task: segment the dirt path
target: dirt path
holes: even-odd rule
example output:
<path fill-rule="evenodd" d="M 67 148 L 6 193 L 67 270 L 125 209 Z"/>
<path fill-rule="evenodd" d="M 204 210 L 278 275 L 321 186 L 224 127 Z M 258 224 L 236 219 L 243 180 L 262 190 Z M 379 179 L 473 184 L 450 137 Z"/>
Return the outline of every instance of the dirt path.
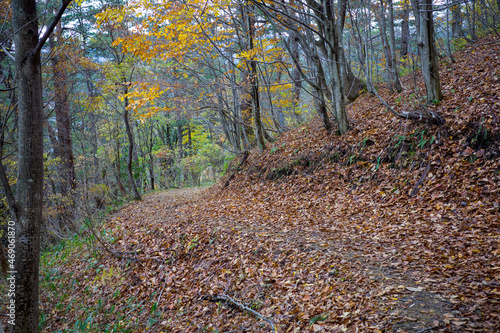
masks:
<path fill-rule="evenodd" d="M 223 231 L 235 235 L 243 235 L 246 240 L 256 244 L 262 244 L 262 237 L 266 239 L 265 244 L 272 245 L 261 250 L 257 245 L 255 252 L 261 251 L 269 256 L 273 256 L 288 249 L 300 249 L 288 258 L 291 262 L 302 261 L 301 254 L 306 253 L 314 253 L 315 261 L 333 262 L 344 265 L 361 273 L 377 289 L 371 291 L 370 300 L 382 306 L 376 310 L 377 317 L 384 320 L 384 327 L 389 327 L 394 331 L 421 332 L 425 331 L 429 332 L 443 330 L 454 316 L 451 309 L 453 305 L 427 286 L 417 284 L 396 268 L 388 268 L 385 261 L 376 262 L 373 257 L 368 257 L 363 253 L 346 246 L 349 240 L 342 242 L 334 241 L 333 232 L 328 230 L 321 230 L 293 228 L 285 231 L 268 225 L 264 225 L 253 219 L 242 221 L 241 216 L 235 216 L 227 209 L 224 215 L 218 215 L 208 219 L 204 215 L 211 210 L 198 205 L 206 194 L 206 189 L 199 188 L 168 191 L 145 197 L 144 204 L 163 202 L 171 203 L 164 209 L 180 211 L 201 218 L 196 223 L 202 223 L 207 229 Z M 231 203 L 220 201 L 215 205 L 219 208 Z M 338 274 L 338 269 L 330 270 L 329 274 Z"/>
<path fill-rule="evenodd" d="M 43 309 L 55 309 L 45 314 L 46 325 L 53 331 L 85 327 L 86 332 L 124 331 L 143 332 L 384 332 L 495 332 L 495 320 L 480 320 L 489 314 L 478 305 L 470 307 L 460 298 L 454 298 L 445 293 L 438 273 L 423 274 L 416 266 L 402 265 L 399 248 L 377 241 L 377 236 L 365 237 L 346 231 L 344 227 L 357 229 L 355 222 L 323 220 L 319 213 L 308 219 L 313 209 L 300 209 L 293 201 L 280 206 L 279 201 L 268 195 L 248 195 L 250 189 L 222 193 L 213 188 L 190 188 L 151 194 L 124 207 L 107 221 L 102 232 L 113 250 L 126 256 L 118 257 L 107 251 L 79 249 L 71 255 L 71 261 L 45 273 L 45 279 L 57 293 L 47 291 L 42 300 Z M 241 305 L 232 307 L 219 300 L 229 297 Z M 485 297 L 479 300 L 491 308 L 496 301 Z M 449 283 L 452 295 L 461 295 L 453 284 Z M 452 282 L 454 277 L 443 276 Z"/>

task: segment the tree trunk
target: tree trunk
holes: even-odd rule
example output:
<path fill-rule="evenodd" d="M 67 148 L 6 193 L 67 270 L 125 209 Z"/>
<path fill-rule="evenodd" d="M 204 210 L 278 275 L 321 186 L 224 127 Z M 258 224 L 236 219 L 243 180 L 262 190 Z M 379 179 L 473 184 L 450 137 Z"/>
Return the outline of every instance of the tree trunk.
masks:
<path fill-rule="evenodd" d="M 13 22 L 15 49 L 15 60 L 18 101 L 18 173 L 16 206 L 19 214 L 15 229 L 15 259 L 14 264 L 10 271 L 16 271 L 11 276 L 16 287 L 15 298 L 10 298 L 11 302 L 15 302 L 15 317 L 10 329 L 15 332 L 27 332 L 34 333 L 39 332 L 38 284 L 39 272 L 40 228 L 42 219 L 44 170 L 43 165 L 43 109 L 40 53 L 36 50 L 39 42 L 36 0 L 12 0 Z"/>
<path fill-rule="evenodd" d="M 115 163 L 116 173 L 116 179 L 118 188 L 122 197 L 126 195 L 126 190 L 121 180 L 121 170 L 120 151 L 120 144 L 119 139 L 117 134 L 116 139 L 116 159 Z"/>
<path fill-rule="evenodd" d="M 407 56 L 409 52 L 409 39 L 410 35 L 409 26 L 409 15 L 410 9 L 408 4 L 409 3 L 405 1 L 403 5 L 404 7 L 403 17 L 401 30 L 401 44 L 400 55 L 402 58 Z"/>
<path fill-rule="evenodd" d="M 391 59 L 392 63 L 391 66 L 393 83 L 397 91 L 400 92 L 402 91 L 401 83 L 399 79 L 397 63 L 396 52 L 396 44 L 394 22 L 394 11 L 393 4 L 392 0 L 388 0 L 389 20 L 389 30 L 391 53 Z"/>
<path fill-rule="evenodd" d="M 91 148 L 93 159 L 92 166 L 93 176 L 93 180 L 94 184 L 99 184 L 100 180 L 99 166 L 98 149 L 98 140 L 97 123 L 97 119 L 96 115 L 92 112 L 89 113 L 90 130 L 91 134 L 90 135 L 90 140 Z"/>
<path fill-rule="evenodd" d="M 134 140 L 133 154 L 131 155 L 133 156 L 132 165 L 134 165 L 139 169 L 141 169 L 141 165 L 139 161 L 138 150 L 138 146 L 140 145 L 140 141 L 135 142 L 135 138 L 134 129 L 137 128 L 132 125 L 134 124 L 129 124 L 131 125 L 131 129 L 132 137 Z M 135 173 L 135 176 L 139 175 L 138 176 L 136 180 L 134 176 L 134 181 L 139 192 L 141 192 L 143 188 L 143 172 Z"/>
<path fill-rule="evenodd" d="M 180 123 L 180 119 L 179 122 L 177 126 L 177 141 L 179 152 L 179 158 L 182 159 L 183 157 L 183 131 L 182 126 Z"/>
<path fill-rule="evenodd" d="M 461 8 L 460 6 L 461 0 L 452 0 L 452 2 L 453 6 L 451 7 L 452 15 L 452 36 L 456 38 L 457 37 L 461 37 L 463 36 L 462 23 L 462 19 Z"/>
<path fill-rule="evenodd" d="M 150 176 L 151 190 L 154 191 L 155 189 L 155 185 L 154 168 L 154 164 L 153 145 L 153 126 L 152 124 L 150 128 L 149 147 L 149 156 L 150 160 L 149 171 Z"/>
<path fill-rule="evenodd" d="M 325 27 L 326 37 L 329 43 L 327 50 L 331 76 L 332 76 L 332 98 L 335 108 L 335 116 L 338 127 L 338 134 L 343 135 L 348 131 L 348 124 L 345 106 L 344 84 L 342 76 L 342 66 L 345 66 L 341 63 L 339 37 L 342 32 L 343 25 L 336 25 L 334 4 L 332 0 L 325 0 Z M 345 6 L 346 0 L 341 0 L 339 6 Z M 338 20 L 344 21 L 344 18 L 339 16 Z M 345 11 L 343 11 L 343 16 L 345 16 Z"/>
<path fill-rule="evenodd" d="M 177 131 L 177 140 L 178 148 L 179 152 L 178 153 L 179 165 L 181 165 L 181 161 L 183 157 L 184 153 L 183 144 L 183 131 L 182 126 L 180 122 L 180 120 L 178 120 Z M 179 169 L 179 174 L 178 183 L 179 187 L 183 187 L 183 182 L 182 182 L 184 174 L 183 173 L 183 169 L 181 166 Z"/>
<path fill-rule="evenodd" d="M 386 32 L 385 12 L 385 8 L 383 0 L 380 0 L 380 18 L 378 22 L 381 28 L 381 36 L 386 63 L 387 81 L 389 88 L 390 92 L 393 93 L 393 89 L 394 83 L 393 76 L 392 74 L 394 70 L 392 67 L 392 58 Z"/>
<path fill-rule="evenodd" d="M 261 118 L 260 100 L 259 93 L 259 85 L 257 65 L 257 61 L 253 57 L 250 61 L 250 70 L 251 89 L 253 118 L 254 122 L 256 138 L 257 144 L 261 152 L 265 150 L 266 146 L 264 139 L 264 130 Z M 252 14 L 245 10 L 246 18 L 247 22 L 249 50 L 253 50 L 254 46 L 254 19 L 252 18 Z"/>
<path fill-rule="evenodd" d="M 446 11 L 446 40 L 447 50 L 447 54 L 449 58 L 452 63 L 455 63 L 455 61 L 452 50 L 451 45 L 451 40 L 450 31 L 449 26 L 450 28 L 449 19 L 449 14 L 450 8 L 447 8 Z"/>
<path fill-rule="evenodd" d="M 302 88 L 301 75 L 300 70 L 296 64 L 294 64 L 292 72 L 292 82 L 293 80 L 292 97 L 293 111 L 296 118 L 299 123 L 301 123 L 302 119 L 300 114 L 295 111 L 299 105 L 300 99 L 300 95 Z M 293 35 L 289 38 L 291 39 L 290 43 L 290 47 L 292 54 L 291 56 L 298 61 L 299 57 L 299 48 L 298 37 Z"/>
<path fill-rule="evenodd" d="M 436 50 L 434 38 L 433 13 L 432 8 L 432 0 L 419 0 L 419 9 L 420 31 L 419 46 L 421 58 L 422 72 L 424 78 L 427 94 L 427 101 L 430 102 L 435 100 L 440 101 L 443 97 L 441 90 L 438 67 Z"/>
<path fill-rule="evenodd" d="M 54 110 L 56 115 L 57 131 L 57 147 L 54 147 L 56 153 L 61 160 L 59 166 L 60 193 L 63 199 L 60 203 L 60 207 L 61 227 L 72 221 L 74 217 L 73 211 L 75 206 L 74 202 L 71 198 L 71 191 L 76 188 L 74 161 L 71 134 L 71 120 L 69 112 L 69 98 L 67 86 L 67 81 L 66 64 L 61 58 L 61 54 L 57 49 L 57 42 L 60 42 L 62 38 L 62 27 L 59 22 L 56 29 L 56 35 L 50 39 L 51 48 L 55 50 L 51 62 L 53 75 L 54 95 Z M 69 204 L 68 199 L 71 201 Z"/>
<path fill-rule="evenodd" d="M 134 146 L 134 140 L 132 130 L 130 125 L 128 109 L 127 110 L 128 104 L 128 99 L 129 98 L 125 97 L 125 105 L 123 114 L 123 118 L 124 122 L 129 145 L 128 150 L 127 171 L 129 180 L 129 184 L 134 200 L 141 200 L 141 197 L 138 191 L 135 180 L 133 176 L 132 166 L 133 162 Z"/>
<path fill-rule="evenodd" d="M 69 97 L 67 87 L 67 76 L 65 64 L 60 58 L 60 54 L 56 51 L 56 55 L 52 59 L 52 69 L 54 77 L 54 108 L 56 116 L 58 141 L 63 170 L 61 191 L 63 195 L 76 188 L 74 161 L 71 134 L 71 119 L 69 113 Z M 59 42 L 62 37 L 62 26 L 58 23 L 57 32 L 57 41 Z M 55 38 L 52 38 L 53 48 L 57 45 Z"/>
<path fill-rule="evenodd" d="M 280 119 L 282 119 L 281 107 L 274 108 L 273 99 L 271 88 L 271 78 L 265 66 L 262 74 L 262 68 L 261 70 L 261 74 L 265 81 L 264 86 L 266 87 L 267 97 L 269 104 L 270 111 L 272 120 L 276 130 L 280 135 L 284 128 L 280 123 Z M 279 71 L 275 82 L 281 82 L 281 71 Z M 295 112 L 295 106 L 294 109 Z"/>
<path fill-rule="evenodd" d="M 188 144 L 188 155 L 193 155 L 192 138 L 192 134 L 190 125 L 188 122 L 187 126 Z"/>
<path fill-rule="evenodd" d="M 500 0 L 496 0 L 497 8 L 497 17 L 500 18 Z"/>
<path fill-rule="evenodd" d="M 315 47 L 312 51 L 316 53 L 313 56 L 314 67 L 316 68 L 316 80 L 314 101 L 317 112 L 327 132 L 331 132 L 333 126 L 328 115 L 325 97 L 326 84 L 326 80 L 324 72 L 323 67 L 320 61 L 319 55 Z"/>
<path fill-rule="evenodd" d="M 472 40 L 475 41 L 477 40 L 476 23 L 477 12 L 476 7 L 476 2 L 477 1 L 473 0 L 471 2 L 472 7 L 471 12 L 472 10 L 472 20 L 469 24 L 469 26 L 471 37 Z"/>
<path fill-rule="evenodd" d="M 421 30 L 420 25 L 421 25 L 420 21 L 419 6 L 419 1 L 421 0 L 410 0 L 410 2 L 412 9 L 414 13 L 416 30 L 417 34 L 417 39 L 421 38 L 420 37 L 420 32 Z M 418 48 L 418 52 L 420 52 L 420 48 Z"/>

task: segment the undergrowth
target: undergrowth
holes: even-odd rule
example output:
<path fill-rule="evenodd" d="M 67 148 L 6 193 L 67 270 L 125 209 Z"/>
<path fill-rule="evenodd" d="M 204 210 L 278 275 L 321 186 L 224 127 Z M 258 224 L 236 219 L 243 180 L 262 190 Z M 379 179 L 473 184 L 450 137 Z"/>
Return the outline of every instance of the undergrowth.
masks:
<path fill-rule="evenodd" d="M 126 198 L 122 198 L 107 207 L 93 218 L 85 218 L 80 231 L 72 236 L 46 248 L 40 257 L 40 296 L 43 304 L 54 304 L 51 308 L 40 307 L 40 331 L 55 332 L 133 332 L 132 327 L 137 324 L 130 312 L 135 310 L 148 311 L 141 302 L 136 302 L 133 297 L 128 298 L 125 305 L 119 308 L 109 302 L 120 296 L 118 289 L 111 295 L 104 295 L 100 298 L 95 300 L 94 306 L 89 308 L 88 303 L 81 299 L 82 295 L 82 286 L 87 285 L 90 280 L 95 290 L 91 290 L 88 286 L 83 289 L 83 297 L 94 297 L 94 291 L 112 281 L 124 282 L 123 272 L 119 267 L 113 267 L 107 268 L 101 263 L 103 247 L 102 243 L 112 246 L 115 241 L 110 230 L 102 229 L 103 222 L 112 214 L 131 201 Z M 63 330 L 59 329 L 54 331 L 46 319 L 49 315 L 53 316 L 56 314 L 56 321 L 63 323 L 69 321 L 73 322 Z M 74 275 L 73 271 L 66 272 L 64 268 L 69 266 L 75 268 L 80 266 L 79 275 Z"/>

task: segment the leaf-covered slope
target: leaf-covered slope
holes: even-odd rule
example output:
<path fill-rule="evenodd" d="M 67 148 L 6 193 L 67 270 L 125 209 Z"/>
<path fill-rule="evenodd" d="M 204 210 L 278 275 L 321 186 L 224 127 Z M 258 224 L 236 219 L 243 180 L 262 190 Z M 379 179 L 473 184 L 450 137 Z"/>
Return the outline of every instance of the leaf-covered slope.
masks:
<path fill-rule="evenodd" d="M 352 127 L 346 136 L 327 135 L 317 120 L 286 133 L 262 155 L 254 152 L 240 165 L 235 161 L 224 181 L 208 190 L 178 190 L 147 196 L 144 201 L 130 204 L 105 224 L 114 253 L 119 252 L 122 259 L 102 249 L 98 254 L 88 251 L 74 251 L 69 262 L 58 256 L 44 272 L 46 290 L 42 296 L 47 331 L 78 326 L 86 331 L 125 330 L 136 332 L 263 332 L 272 330 L 270 323 L 244 310 L 249 308 L 270 319 L 278 332 L 392 331 L 497 331 L 500 326 L 499 170 L 500 84 L 500 49 L 498 41 L 484 40 L 458 53 L 456 64 L 441 66 L 444 101 L 433 107 L 447 122 L 441 127 L 397 119 L 384 109 L 377 99 L 365 94 L 348 107 Z M 393 105 L 407 109 L 420 107 L 413 97 L 412 78 L 406 78 L 404 93 L 389 96 L 383 88 L 380 93 Z M 241 306 L 219 301 L 224 295 L 238 301 Z"/>

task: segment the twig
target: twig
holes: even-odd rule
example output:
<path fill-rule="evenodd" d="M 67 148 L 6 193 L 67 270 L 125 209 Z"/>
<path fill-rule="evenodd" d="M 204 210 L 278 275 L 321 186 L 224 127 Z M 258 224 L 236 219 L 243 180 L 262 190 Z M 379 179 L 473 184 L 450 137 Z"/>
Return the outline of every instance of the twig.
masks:
<path fill-rule="evenodd" d="M 112 255 L 118 257 L 119 259 L 132 260 L 138 261 L 141 264 L 139 260 L 138 259 L 137 254 L 135 251 L 131 252 L 123 252 L 112 249 L 110 245 L 105 243 L 97 234 L 94 230 L 94 229 L 90 224 L 88 221 L 87 223 L 85 218 L 84 220 L 84 224 L 89 228 L 91 232 L 97 240 L 103 247 L 104 250 L 108 252 Z M 135 254 L 135 258 L 133 257 L 125 256 L 128 254 Z"/>
<path fill-rule="evenodd" d="M 237 170 L 238 172 L 248 158 L 249 156 L 249 151 L 244 151 L 246 152 L 243 152 L 241 161 L 240 162 L 236 168 L 232 173 L 230 176 L 226 181 L 223 187 L 220 191 L 219 193 L 228 186 L 233 178 L 235 177 Z M 228 172 L 230 169 L 230 167 L 228 167 Z"/>
<path fill-rule="evenodd" d="M 315 177 L 300 170 L 298 170 L 301 174 L 307 177 L 309 177 L 317 181 L 321 182 L 321 180 Z"/>
<path fill-rule="evenodd" d="M 277 332 L 277 330 L 272 319 L 265 317 L 258 312 L 239 302 L 235 300 L 226 294 L 220 295 L 206 295 L 201 298 L 203 300 L 207 300 L 213 302 L 218 302 L 227 303 L 225 304 L 232 308 L 237 308 L 243 311 L 247 311 L 251 313 L 255 316 L 261 319 L 269 324 L 273 330 L 273 332 Z"/>
<path fill-rule="evenodd" d="M 164 282 L 163 287 L 158 297 L 156 304 L 158 305 L 160 301 L 161 297 L 166 285 L 166 282 L 165 284 Z"/>
<path fill-rule="evenodd" d="M 419 188 L 422 184 L 430 169 L 430 162 L 429 162 L 426 167 L 421 177 L 410 194 L 410 197 L 412 197 L 418 193 Z"/>
<path fill-rule="evenodd" d="M 421 333 L 429 331 L 436 329 L 442 328 L 443 326 L 444 325 L 440 325 L 432 327 L 431 327 L 420 330 L 414 333 Z"/>

